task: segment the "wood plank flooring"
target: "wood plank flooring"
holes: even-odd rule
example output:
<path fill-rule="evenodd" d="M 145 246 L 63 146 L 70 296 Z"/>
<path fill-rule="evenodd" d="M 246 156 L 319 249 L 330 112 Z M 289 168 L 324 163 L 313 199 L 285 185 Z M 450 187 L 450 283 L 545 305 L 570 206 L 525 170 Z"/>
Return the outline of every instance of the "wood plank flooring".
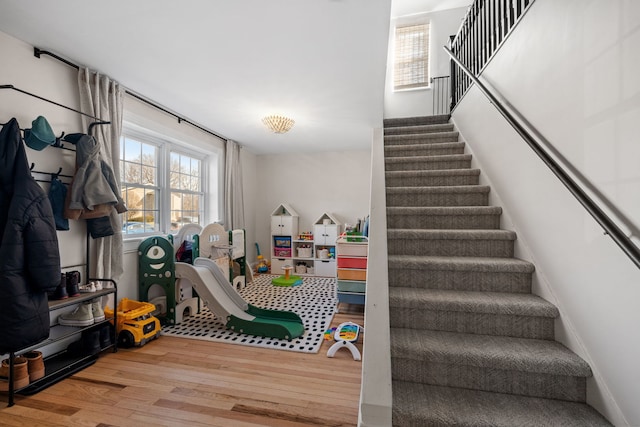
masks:
<path fill-rule="evenodd" d="M 10 408 L 6 407 L 7 395 L 0 395 L 0 426 L 76 426 L 97 427 L 120 426 L 204 426 L 237 427 L 352 426 L 357 424 L 362 362 L 354 361 L 349 350 L 341 349 L 334 358 L 327 358 L 326 353 L 333 341 L 325 341 L 317 355 L 216 343 L 163 336 L 137 349 L 121 349 L 116 353 L 106 352 L 90 367 L 32 396 L 16 396 L 16 404 Z M 350 320 L 363 325 L 363 306 L 341 304 L 331 326 Z M 362 351 L 362 334 L 356 346 Z"/>

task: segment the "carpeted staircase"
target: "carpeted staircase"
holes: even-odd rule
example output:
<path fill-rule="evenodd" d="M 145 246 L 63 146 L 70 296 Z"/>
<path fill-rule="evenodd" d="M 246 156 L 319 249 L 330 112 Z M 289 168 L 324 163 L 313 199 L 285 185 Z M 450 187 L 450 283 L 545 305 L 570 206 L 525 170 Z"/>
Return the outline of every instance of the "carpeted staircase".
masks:
<path fill-rule="evenodd" d="M 489 187 L 479 185 L 479 169 L 471 169 L 471 160 L 447 116 L 385 120 L 385 148 L 392 373 L 393 383 L 393 426 L 603 426 L 611 424 L 586 403 L 586 379 L 593 374 L 587 363 L 554 339 L 554 322 L 559 314 L 555 306 L 531 293 L 532 264 L 514 257 L 515 232 L 500 229 L 501 207 L 488 206 Z"/>

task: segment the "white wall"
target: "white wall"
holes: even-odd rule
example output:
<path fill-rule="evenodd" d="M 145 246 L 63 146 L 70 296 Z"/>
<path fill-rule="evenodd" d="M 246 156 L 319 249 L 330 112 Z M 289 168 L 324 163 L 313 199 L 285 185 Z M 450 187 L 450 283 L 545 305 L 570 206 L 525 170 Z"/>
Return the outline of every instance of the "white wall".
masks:
<path fill-rule="evenodd" d="M 433 96 L 434 92 L 432 88 L 397 91 L 393 91 L 393 51 L 395 27 L 397 23 L 405 23 L 428 20 L 430 24 L 430 41 L 429 45 L 430 61 L 430 77 L 449 76 L 449 59 L 442 46 L 448 46 L 449 36 L 455 35 L 466 13 L 467 7 L 460 7 L 453 9 L 425 13 L 423 9 L 414 9 L 405 15 L 392 18 L 389 40 L 389 47 L 385 85 L 384 118 L 390 118 L 432 115 L 433 111 Z"/>
<path fill-rule="evenodd" d="M 455 124 L 471 147 L 484 173 L 490 175 L 494 191 L 499 193 L 518 234 L 520 253 L 530 252 L 536 267 L 536 291 L 558 305 L 562 315 L 557 330 L 557 337 L 590 363 L 595 376 L 589 383 L 588 401 L 617 425 L 640 425 L 640 407 L 636 404 L 640 391 L 640 340 L 636 339 L 640 316 L 640 272 L 506 123 L 476 88 L 472 88 L 453 113 Z M 549 140 L 637 223 L 640 216 L 640 147 L 634 125 L 640 121 L 640 49 L 640 3 L 629 0 L 537 0 L 482 75 Z"/>
<path fill-rule="evenodd" d="M 354 223 L 359 218 L 365 217 L 369 211 L 371 150 L 361 151 L 321 152 L 309 154 L 264 155 L 257 156 L 257 190 L 255 216 L 256 240 L 260 246 L 261 253 L 268 259 L 270 251 L 270 222 L 271 214 L 281 203 L 287 203 L 300 214 L 299 231 L 311 231 L 313 223 L 326 212 L 332 213 L 343 223 Z"/>

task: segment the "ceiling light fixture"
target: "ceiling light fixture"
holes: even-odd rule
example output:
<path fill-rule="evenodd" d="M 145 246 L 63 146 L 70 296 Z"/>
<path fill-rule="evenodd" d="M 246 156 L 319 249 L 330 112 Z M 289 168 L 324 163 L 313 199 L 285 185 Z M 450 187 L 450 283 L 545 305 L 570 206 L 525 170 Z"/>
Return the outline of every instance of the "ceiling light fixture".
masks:
<path fill-rule="evenodd" d="M 262 121 L 272 132 L 277 133 L 286 133 L 291 129 L 295 122 L 293 119 L 287 117 L 276 115 L 270 115 L 263 118 Z"/>

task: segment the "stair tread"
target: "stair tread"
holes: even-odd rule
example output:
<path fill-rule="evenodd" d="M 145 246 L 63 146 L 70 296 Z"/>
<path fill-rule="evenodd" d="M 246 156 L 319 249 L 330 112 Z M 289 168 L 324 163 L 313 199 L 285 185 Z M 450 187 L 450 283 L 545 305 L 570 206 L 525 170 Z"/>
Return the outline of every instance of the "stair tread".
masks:
<path fill-rule="evenodd" d="M 390 307 L 398 307 L 410 309 L 422 309 L 476 313 L 556 318 L 560 315 L 556 306 L 538 296 L 531 294 L 495 292 L 461 291 L 400 287 L 389 287 L 389 301 Z"/>
<path fill-rule="evenodd" d="M 432 143 L 426 144 L 422 143 L 404 144 L 398 144 L 386 146 L 384 148 L 385 151 L 400 151 L 414 149 L 430 149 L 455 148 L 461 148 L 465 146 L 465 142 L 440 142 L 436 143 Z"/>
<path fill-rule="evenodd" d="M 437 240 L 516 240 L 517 236 L 515 232 L 508 230 L 503 230 L 459 229 L 446 230 L 438 229 L 389 229 L 387 233 L 388 239 L 414 239 Z"/>
<path fill-rule="evenodd" d="M 490 187 L 481 185 L 458 185 L 456 186 L 422 186 L 410 187 L 406 186 L 398 187 L 391 187 L 386 189 L 387 194 L 400 193 L 468 193 L 472 192 L 485 193 L 490 193 Z"/>
<path fill-rule="evenodd" d="M 535 269 L 534 265 L 530 262 L 515 258 L 479 257 L 454 257 L 432 256 L 400 255 L 389 255 L 388 260 L 389 264 L 395 264 L 404 266 L 415 265 L 425 269 L 432 270 L 474 271 L 495 272 L 532 273 Z"/>
<path fill-rule="evenodd" d="M 391 357 L 415 360 L 425 362 L 429 361 L 486 368 L 579 377 L 591 377 L 592 372 L 589 366 L 583 359 L 557 341 L 489 335 L 471 334 L 420 329 L 391 328 Z"/>
<path fill-rule="evenodd" d="M 397 171 L 386 171 L 385 174 L 386 178 L 403 177 L 435 176 L 441 176 L 476 175 L 480 175 L 480 169 L 446 169 L 442 170 L 419 170 Z"/>
<path fill-rule="evenodd" d="M 415 133 L 395 135 L 391 134 L 391 135 L 388 134 L 384 135 L 384 140 L 387 141 L 410 140 L 415 139 L 427 139 L 450 138 L 455 138 L 457 139 L 460 134 L 458 131 L 452 130 L 453 131 L 437 132 L 431 132 Z"/>
<path fill-rule="evenodd" d="M 502 208 L 497 206 L 453 206 L 449 207 L 387 207 L 387 215 L 441 215 L 445 216 L 458 215 L 500 215 L 502 212 Z"/>
<path fill-rule="evenodd" d="M 383 130 L 385 135 L 413 134 L 422 133 L 449 132 L 454 130 L 454 125 L 450 123 L 441 123 L 439 124 L 422 125 L 404 126 L 397 126 L 387 127 Z"/>
<path fill-rule="evenodd" d="M 439 425 L 487 427 L 537 426 L 588 427 L 612 426 L 607 420 L 590 406 L 582 403 L 488 392 L 397 381 L 393 381 L 393 411 L 394 425 Z"/>
<path fill-rule="evenodd" d="M 386 163 L 402 163 L 423 161 L 424 162 L 437 162 L 458 161 L 462 161 L 471 160 L 472 155 L 468 154 L 447 154 L 445 155 L 415 156 L 408 156 L 388 157 L 384 158 Z"/>
<path fill-rule="evenodd" d="M 444 124 L 448 123 L 451 115 L 437 115 L 435 116 L 416 116 L 397 118 L 390 118 L 384 119 L 383 124 L 384 128 L 394 127 L 417 126 Z"/>

